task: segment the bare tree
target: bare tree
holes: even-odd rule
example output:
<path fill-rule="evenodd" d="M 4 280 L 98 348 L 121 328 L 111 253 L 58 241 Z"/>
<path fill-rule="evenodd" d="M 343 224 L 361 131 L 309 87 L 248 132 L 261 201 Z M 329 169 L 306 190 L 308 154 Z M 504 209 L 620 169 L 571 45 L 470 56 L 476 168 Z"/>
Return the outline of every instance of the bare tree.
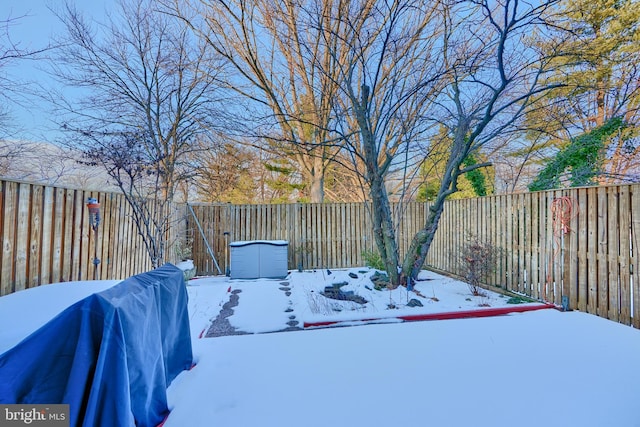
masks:
<path fill-rule="evenodd" d="M 260 166 L 257 156 L 253 151 L 238 144 L 226 143 L 211 149 L 199 156 L 198 162 L 199 164 L 197 178 L 194 178 L 194 184 L 199 195 L 199 199 L 205 202 L 225 202 L 242 204 L 255 202 L 258 189 L 258 184 L 254 177 Z"/>
<path fill-rule="evenodd" d="M 167 246 L 166 238 L 173 220 L 170 200 L 157 192 L 164 187 L 164 172 L 162 163 L 148 153 L 147 146 L 151 137 L 142 133 L 124 132 L 120 134 L 110 133 L 108 143 L 103 135 L 96 138 L 100 142 L 84 152 L 85 165 L 92 166 L 103 166 L 124 196 L 131 209 L 134 222 L 152 263 L 153 268 L 157 268 L 164 263 Z"/>
<path fill-rule="evenodd" d="M 8 140 L 0 137 L 0 176 L 7 177 L 11 172 L 11 164 L 23 154 L 27 147 L 24 143 L 20 141 Z"/>
<path fill-rule="evenodd" d="M 317 61 L 314 66 L 327 72 L 339 87 L 338 98 L 334 105 L 336 126 L 345 142 L 345 151 L 352 164 L 352 171 L 358 174 L 367 191 L 367 195 L 371 203 L 371 213 L 375 242 L 392 283 L 399 283 L 399 256 L 394 222 L 391 210 L 388 189 L 391 181 L 403 182 L 408 169 L 417 169 L 416 156 L 423 133 L 429 131 L 421 117 L 428 113 L 430 97 L 439 90 L 444 69 L 439 58 L 437 42 L 440 29 L 436 3 L 405 1 L 356 0 L 337 3 L 315 22 L 316 28 L 325 28 L 322 43 L 326 44 L 338 67 L 337 75 Z"/>
<path fill-rule="evenodd" d="M 277 156 L 254 146 L 255 142 L 250 145 L 236 141 L 230 140 L 201 154 L 195 162 L 198 166 L 197 173 L 193 180 L 193 184 L 199 196 L 199 200 L 207 202 L 224 202 L 240 204 L 257 203 L 284 203 L 289 202 L 296 196 L 300 189 L 299 178 L 296 174 L 296 169 L 288 159 Z"/>
<path fill-rule="evenodd" d="M 53 73 L 68 90 L 81 89 L 76 98 L 57 94 L 52 94 L 52 101 L 58 109 L 62 126 L 69 138 L 67 143 L 83 150 L 88 162 L 104 166 L 126 197 L 133 210 L 138 232 L 143 238 L 154 266 L 161 265 L 165 256 L 164 238 L 168 219 L 165 214 L 176 193 L 177 186 L 192 174 L 189 160 L 194 151 L 202 149 L 201 141 L 212 142 L 225 117 L 219 109 L 221 98 L 216 79 L 221 67 L 207 44 L 191 37 L 191 33 L 181 22 L 158 10 L 155 2 L 148 0 L 121 1 L 118 15 L 109 17 L 108 22 L 93 27 L 68 3 L 59 16 L 68 29 L 53 65 Z"/>
<path fill-rule="evenodd" d="M 538 38 L 545 31 L 535 32 L 545 26 L 554 4 L 553 0 L 534 5 L 508 0 L 497 2 L 481 0 L 455 2 L 371 1 L 340 2 L 342 9 L 332 11 L 332 26 L 339 35 L 323 40 L 330 45 L 340 67 L 337 83 L 340 88 L 338 102 L 333 106 L 350 156 L 366 165 L 363 179 L 370 193 L 375 241 L 392 284 L 411 284 L 422 267 L 439 223 L 446 198 L 457 190 L 458 177 L 466 173 L 489 165 L 483 162 L 464 166 L 466 158 L 485 147 L 496 138 L 514 130 L 521 117 L 549 86 L 540 83 L 551 67 L 550 58 L 537 52 Z M 441 151 L 437 146 L 426 146 L 441 127 L 446 129 L 450 148 L 444 159 L 445 167 L 436 196 L 423 229 L 415 235 L 401 265 L 387 190 L 390 184 L 400 182 L 406 187 L 417 170 L 416 155 Z M 333 46 L 328 40 L 340 40 Z"/>
<path fill-rule="evenodd" d="M 408 0 L 310 0 L 295 2 L 265 2 L 258 0 L 202 1 L 207 41 L 232 63 L 247 84 L 236 89 L 270 108 L 288 144 L 313 158 L 349 159 L 352 171 L 365 187 L 372 206 L 371 212 L 376 244 L 393 285 L 412 282 L 422 266 L 438 225 L 446 197 L 456 191 L 458 178 L 465 173 L 484 167 L 486 163 L 464 165 L 467 158 L 485 147 L 499 135 L 503 137 L 514 129 L 522 116 L 549 86 L 540 83 L 552 65 L 547 56 L 537 50 L 539 38 L 545 35 L 544 28 L 557 0 L 550 0 L 533 5 L 515 0 L 490 1 L 486 0 L 419 2 Z M 389 189 L 395 187 L 395 197 L 402 201 L 415 185 L 411 184 L 423 158 L 438 147 L 429 146 L 430 137 L 442 127 L 446 129 L 450 147 L 438 192 L 423 229 L 415 237 L 401 265 L 390 203 Z M 319 154 L 317 150 L 333 149 L 342 148 L 340 156 Z M 184 17 L 195 29 L 204 28 L 193 19 Z M 181 2 L 174 1 L 177 11 Z"/>
<path fill-rule="evenodd" d="M 558 84 L 543 84 L 544 78 L 552 69 L 551 55 L 545 55 L 538 51 L 539 42 L 538 37 L 544 35 L 544 28 L 550 21 L 556 1 L 552 0 L 531 4 L 510 0 L 495 2 L 484 0 L 474 0 L 447 5 L 444 9 L 444 60 L 451 73 L 447 88 L 437 99 L 438 108 L 435 112 L 439 121 L 448 128 L 453 142 L 437 197 L 431 207 L 424 228 L 415 235 L 403 262 L 401 282 L 408 283 L 415 279 L 423 265 L 437 229 L 447 196 L 456 191 L 458 179 L 462 174 L 487 165 L 481 164 L 463 167 L 466 156 L 483 148 L 498 136 L 513 131 L 521 118 L 545 91 L 552 89 Z"/>
<path fill-rule="evenodd" d="M 368 200 L 368 191 L 362 178 L 365 173 L 365 168 L 363 163 L 357 161 L 353 163 L 347 152 L 343 150 L 338 153 L 329 167 L 326 174 L 325 185 L 325 190 L 330 200 L 337 202 L 364 202 Z"/>
<path fill-rule="evenodd" d="M 337 89 L 338 59 L 329 52 L 332 41 L 324 42 L 331 30 L 331 18 L 338 1 L 309 1 L 295 2 L 280 0 L 218 0 L 214 1 L 192 0 L 188 3 L 201 14 L 201 19 L 189 18 L 181 0 L 173 0 L 174 9 L 221 55 L 234 67 L 237 73 L 229 82 L 230 86 L 248 99 L 256 102 L 262 110 L 269 112 L 268 121 L 277 123 L 277 130 L 252 130 L 258 141 L 264 139 L 270 140 L 270 151 L 274 154 L 291 158 L 298 167 L 307 187 L 306 191 L 311 202 L 322 202 L 324 198 L 324 185 L 325 173 L 339 148 L 330 129 L 332 108 Z M 315 63 L 321 63 L 324 71 L 319 73 Z M 311 25 L 312 19 L 321 21 Z"/>

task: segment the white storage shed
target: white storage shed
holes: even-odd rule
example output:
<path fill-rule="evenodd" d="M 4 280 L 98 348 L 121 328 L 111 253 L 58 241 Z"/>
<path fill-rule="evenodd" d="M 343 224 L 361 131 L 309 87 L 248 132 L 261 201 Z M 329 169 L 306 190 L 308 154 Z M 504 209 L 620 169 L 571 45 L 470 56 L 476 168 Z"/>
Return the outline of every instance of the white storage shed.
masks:
<path fill-rule="evenodd" d="M 288 271 L 288 242 L 283 240 L 257 240 L 253 241 L 238 241 L 230 243 L 230 279 L 280 278 L 287 277 Z"/>

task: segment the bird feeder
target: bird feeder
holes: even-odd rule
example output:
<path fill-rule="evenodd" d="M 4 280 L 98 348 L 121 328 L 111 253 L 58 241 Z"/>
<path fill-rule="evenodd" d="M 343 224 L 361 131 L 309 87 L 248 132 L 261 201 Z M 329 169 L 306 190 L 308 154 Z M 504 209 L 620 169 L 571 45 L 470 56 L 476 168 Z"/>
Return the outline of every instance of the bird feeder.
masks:
<path fill-rule="evenodd" d="M 88 198 L 87 203 L 87 207 L 89 211 L 89 223 L 91 227 L 94 231 L 97 231 L 100 221 L 100 205 L 97 199 L 93 198 Z"/>

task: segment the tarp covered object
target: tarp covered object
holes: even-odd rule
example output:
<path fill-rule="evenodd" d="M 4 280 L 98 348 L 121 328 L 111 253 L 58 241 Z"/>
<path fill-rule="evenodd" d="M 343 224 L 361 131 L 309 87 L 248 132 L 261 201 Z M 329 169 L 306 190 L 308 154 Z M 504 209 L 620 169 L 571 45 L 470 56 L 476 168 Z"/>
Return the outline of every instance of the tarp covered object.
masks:
<path fill-rule="evenodd" d="M 71 425 L 94 426 L 157 426 L 168 413 L 166 389 L 172 380 L 183 370 L 190 368 L 193 361 L 187 304 L 188 295 L 183 282 L 183 271 L 168 263 L 159 269 L 132 277 L 109 289 L 89 296 L 69 307 L 13 348 L 0 355 L 0 403 L 69 404 Z"/>

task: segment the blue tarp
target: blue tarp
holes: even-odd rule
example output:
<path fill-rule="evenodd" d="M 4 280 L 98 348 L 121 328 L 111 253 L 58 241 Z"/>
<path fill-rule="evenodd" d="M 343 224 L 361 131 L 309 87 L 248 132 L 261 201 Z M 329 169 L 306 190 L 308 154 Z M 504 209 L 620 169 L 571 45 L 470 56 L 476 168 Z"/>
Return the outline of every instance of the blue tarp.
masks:
<path fill-rule="evenodd" d="M 157 426 L 168 413 L 166 389 L 173 379 L 192 364 L 192 353 L 187 304 L 187 293 L 183 281 L 183 271 L 168 264 L 158 269 L 132 277 L 109 289 L 92 295 L 71 306 L 10 350 L 0 355 L 0 403 L 69 404 L 71 426 Z"/>

